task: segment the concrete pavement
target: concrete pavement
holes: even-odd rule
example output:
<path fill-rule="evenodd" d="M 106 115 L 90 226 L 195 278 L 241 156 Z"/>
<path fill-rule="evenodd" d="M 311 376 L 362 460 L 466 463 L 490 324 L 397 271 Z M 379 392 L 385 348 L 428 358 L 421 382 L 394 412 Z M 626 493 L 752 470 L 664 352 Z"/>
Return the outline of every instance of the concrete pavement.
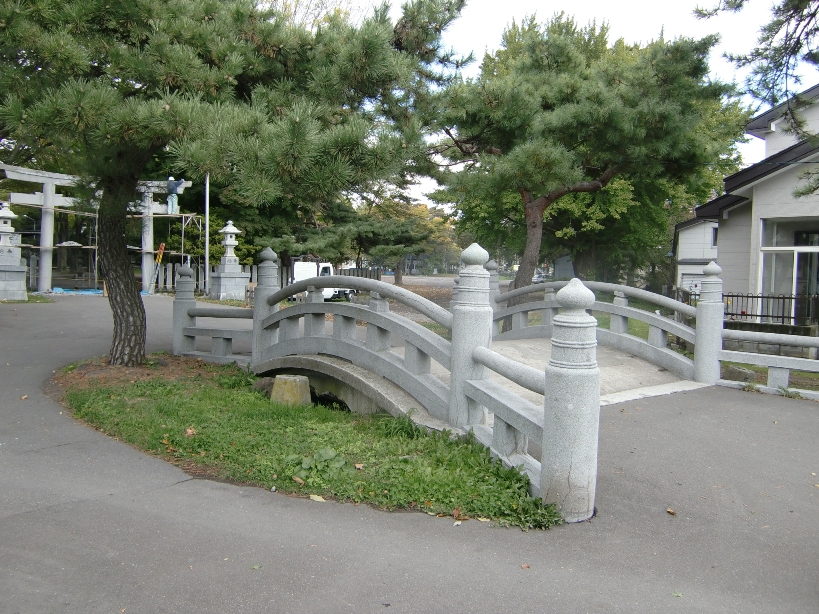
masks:
<path fill-rule="evenodd" d="M 601 418 L 597 516 L 589 522 L 529 534 L 473 521 L 454 528 L 452 521 L 415 513 L 385 513 L 362 506 L 321 503 L 189 477 L 176 468 L 74 422 L 42 392 L 42 385 L 60 365 L 107 352 L 112 326 L 107 304 L 103 298 L 64 296 L 49 304 L 0 304 L 0 604 L 0 613 L 83 612 L 500 612 L 816 612 L 819 601 L 819 536 L 815 520 L 819 491 L 819 404 L 714 387 L 603 406 Z M 171 348 L 170 298 L 158 296 L 145 298 L 149 316 L 149 351 Z"/>

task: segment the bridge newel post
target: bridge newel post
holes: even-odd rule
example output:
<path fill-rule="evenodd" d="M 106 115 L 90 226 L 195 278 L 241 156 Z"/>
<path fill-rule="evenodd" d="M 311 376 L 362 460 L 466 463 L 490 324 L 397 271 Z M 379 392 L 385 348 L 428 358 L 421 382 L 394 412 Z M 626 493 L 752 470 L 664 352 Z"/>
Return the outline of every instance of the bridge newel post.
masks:
<path fill-rule="evenodd" d="M 491 260 L 485 264 L 484 267 L 489 273 L 489 300 L 493 313 L 498 310 L 498 306 L 497 299 L 500 294 L 499 285 L 499 281 L 498 266 L 495 260 Z M 492 333 L 493 337 L 500 333 L 500 323 L 495 323 L 493 320 L 492 329 Z"/>
<path fill-rule="evenodd" d="M 552 350 L 550 360 L 545 369 L 545 387 L 541 471 L 541 494 L 544 504 L 555 504 L 567 522 L 580 522 L 593 516 L 596 489 L 600 396 L 600 373 L 596 360 L 596 320 L 585 311 L 594 305 L 595 295 L 577 279 L 573 279 L 555 295 L 563 311 L 553 319 Z"/>
<path fill-rule="evenodd" d="M 694 354 L 694 381 L 714 385 L 720 378 L 720 366 L 719 355 L 722 348 L 722 334 L 724 315 L 724 306 L 722 294 L 722 280 L 717 276 L 723 271 L 713 260 L 704 269 L 705 278 L 701 282 L 701 288 L 700 297 L 696 307 L 696 330 Z"/>
<path fill-rule="evenodd" d="M 196 302 L 194 298 L 194 286 L 193 271 L 187 264 L 178 269 L 178 277 L 175 296 L 173 303 L 173 324 L 172 351 L 174 355 L 182 355 L 187 352 L 195 352 L 195 336 L 184 335 L 184 327 L 192 327 L 196 325 L 196 318 L 188 315 L 188 310 L 196 306 Z"/>
<path fill-rule="evenodd" d="M 463 392 L 465 381 L 484 378 L 485 368 L 475 362 L 472 355 L 474 348 L 480 346 L 489 347 L 492 335 L 492 319 L 493 315 L 490 298 L 489 272 L 483 267 L 489 259 L 489 253 L 476 243 L 472 243 L 462 254 L 462 260 L 465 266 L 461 269 L 457 283 L 457 295 L 451 303 L 451 311 L 453 315 L 451 349 L 449 423 L 457 427 L 485 422 L 485 409 L 468 399 Z"/>
<path fill-rule="evenodd" d="M 279 289 L 278 272 L 278 255 L 268 246 L 260 252 L 259 257 L 261 261 L 257 268 L 257 285 L 254 292 L 252 350 L 252 363 L 255 364 L 261 361 L 261 354 L 262 350 L 276 343 L 278 331 L 263 328 L 263 321 L 269 316 L 278 311 L 278 305 L 269 305 L 267 299 Z"/>

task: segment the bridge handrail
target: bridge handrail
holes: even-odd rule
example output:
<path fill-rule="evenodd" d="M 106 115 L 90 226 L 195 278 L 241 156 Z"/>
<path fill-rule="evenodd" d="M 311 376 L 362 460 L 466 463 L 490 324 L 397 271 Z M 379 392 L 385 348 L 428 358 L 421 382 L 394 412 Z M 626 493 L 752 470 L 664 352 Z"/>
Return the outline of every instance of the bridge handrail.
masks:
<path fill-rule="evenodd" d="M 531 391 L 543 395 L 545 394 L 545 379 L 544 372 L 513 360 L 483 346 L 473 349 L 473 357 L 475 361 L 494 372 Z"/>
<path fill-rule="evenodd" d="M 671 298 L 655 294 L 645 290 L 623 285 L 604 282 L 584 281 L 584 285 L 593 291 L 612 292 L 621 292 L 626 296 L 640 299 L 651 303 L 691 317 L 696 317 L 696 308 Z M 511 299 L 531 293 L 540 292 L 550 288 L 556 290 L 562 288 L 570 282 L 564 281 L 557 281 L 534 284 L 495 295 L 495 302 L 506 302 Z"/>
<path fill-rule="evenodd" d="M 723 329 L 722 334 L 723 339 L 739 341 L 755 342 L 802 347 L 819 347 L 819 337 L 770 333 L 759 331 L 747 331 L 728 329 Z"/>
<path fill-rule="evenodd" d="M 281 309 L 263 320 L 263 327 L 268 328 L 277 325 L 283 320 L 291 318 L 299 318 L 308 315 L 331 313 L 335 315 L 352 318 L 384 329 L 399 336 L 406 342 L 416 347 L 448 370 L 450 366 L 451 353 L 449 341 L 419 324 L 402 316 L 389 312 L 373 312 L 367 306 L 342 303 L 305 303 Z"/>
<path fill-rule="evenodd" d="M 253 308 L 237 308 L 215 307 L 192 307 L 187 310 L 188 316 L 193 317 L 228 318 L 249 319 L 253 319 Z"/>
<path fill-rule="evenodd" d="M 403 304 L 416 310 L 441 325 L 451 330 L 453 317 L 450 312 L 434 303 L 407 290 L 382 281 L 334 275 L 330 276 L 316 277 L 296 282 L 277 291 L 268 297 L 267 301 L 268 305 L 272 306 L 292 296 L 306 291 L 311 287 L 318 289 L 330 287 L 337 288 L 345 288 L 368 292 L 375 292 L 385 298 L 391 298 Z"/>

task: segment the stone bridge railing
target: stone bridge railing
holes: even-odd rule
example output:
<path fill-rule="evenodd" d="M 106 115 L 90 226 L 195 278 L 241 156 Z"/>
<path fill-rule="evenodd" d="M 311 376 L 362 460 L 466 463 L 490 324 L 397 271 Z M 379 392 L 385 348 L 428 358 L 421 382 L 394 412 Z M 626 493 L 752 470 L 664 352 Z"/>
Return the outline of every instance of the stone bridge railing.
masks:
<path fill-rule="evenodd" d="M 489 254 L 475 243 L 463 252 L 457 296 L 453 298 L 450 312 L 404 289 L 380 281 L 338 276 L 315 278 L 278 289 L 276 256 L 270 249 L 262 251 L 253 309 L 199 308 L 194 301 L 192 271 L 180 268 L 174 311 L 174 354 L 202 355 L 196 351 L 196 337 L 211 337 L 213 349 L 206 358 L 223 362 L 240 357 L 232 354 L 232 341 L 252 333 L 248 328 L 242 331 L 197 326 L 196 317 L 253 319 L 251 367 L 258 373 L 265 372 L 270 364 L 286 356 L 327 355 L 343 359 L 387 379 L 408 393 L 434 417 L 444 421 L 460 432 L 470 431 L 508 466 L 522 466 L 529 476 L 533 494 L 556 505 L 568 522 L 585 520 L 593 515 L 596 483 L 599 409 L 599 372 L 596 362 L 595 320 L 585 312 L 594 304 L 594 294 L 574 279 L 553 298 L 562 312 L 552 318 L 552 356 L 545 373 L 513 361 L 489 349 L 492 340 L 493 312 L 490 297 L 490 273 L 484 268 Z M 413 321 L 389 311 L 389 298 L 414 308 L 451 332 L 451 342 Z M 368 305 L 323 302 L 322 287 L 342 287 L 370 293 Z M 541 408 L 513 393 L 488 377 L 491 371 L 545 397 Z M 291 295 L 306 292 L 307 301 L 279 310 L 279 303 Z M 442 377 L 433 376 L 431 367 L 433 361 L 449 375 Z M 357 322 L 366 326 L 365 339 L 359 339 Z M 326 331 L 326 314 L 332 314 L 331 332 Z"/>
<path fill-rule="evenodd" d="M 318 277 L 279 289 L 277 257 L 269 248 L 261 253 L 254 309 L 199 307 L 194 299 L 193 270 L 181 267 L 174 304 L 173 353 L 201 357 L 211 361 L 248 363 L 259 374 L 288 357 L 331 356 L 391 381 L 418 402 L 430 415 L 460 432 L 472 431 L 505 465 L 522 467 L 529 475 L 532 492 L 558 508 L 568 522 L 585 520 L 593 514 L 596 484 L 599 407 L 599 372 L 596 361 L 596 343 L 613 346 L 665 367 L 684 378 L 708 384 L 720 383 L 720 361 L 727 360 L 769 367 L 768 391 L 787 387 L 790 369 L 819 372 L 819 360 L 722 350 L 722 338 L 743 342 L 819 347 L 819 340 L 789 335 L 723 330 L 722 284 L 717 264 L 708 265 L 697 308 L 635 288 L 577 280 L 540 284 L 500 294 L 493 265 L 482 248 L 474 243 L 461 255 L 465 265 L 457 279 L 450 312 L 407 290 L 375 280 L 340 276 Z M 552 354 L 544 372 L 509 359 L 490 349 L 492 339 L 512 339 L 551 336 Z M 451 342 L 411 320 L 389 311 L 389 298 L 412 307 L 451 332 Z M 324 303 L 321 288 L 346 288 L 369 293 L 369 304 Z M 543 406 L 535 405 L 489 377 L 490 372 L 544 396 Z M 693 360 L 666 347 L 669 333 L 694 345 Z M 629 305 L 629 298 L 643 300 L 681 316 L 671 318 Z M 647 340 L 628 333 L 630 318 L 648 325 Z M 197 318 L 232 319 L 232 326 L 223 328 L 197 325 Z M 610 314 L 609 329 L 599 328 L 591 310 Z M 304 292 L 307 301 L 280 309 L 282 300 Z M 197 336 L 211 339 L 210 354 L 196 351 Z M 251 357 L 233 352 L 234 341 L 251 347 Z M 614 294 L 613 303 L 596 300 L 592 290 Z M 237 326 L 236 320 L 252 320 L 252 328 Z M 327 332 L 326 315 L 332 315 L 331 332 Z M 530 319 L 531 312 L 540 312 L 540 322 Z M 365 335 L 358 335 L 359 324 L 366 326 Z M 696 328 L 680 322 L 696 320 Z M 439 365 L 434 375 L 431 363 Z"/>
<path fill-rule="evenodd" d="M 718 367 L 714 370 L 717 348 L 712 344 L 696 342 L 697 329 L 682 322 L 695 318 L 699 324 L 704 320 L 703 314 L 715 309 L 707 300 L 696 308 L 667 297 L 624 285 L 587 281 L 583 284 L 592 291 L 613 294 L 613 302 L 595 300 L 591 310 L 609 314 L 610 322 L 608 329 L 598 327 L 596 336 L 599 344 L 625 351 L 666 369 L 685 379 L 714 383 L 719 377 Z M 553 320 L 559 309 L 555 292 L 570 282 L 561 281 L 536 284 L 493 296 L 495 306 L 492 338 L 499 340 L 536 338 L 548 338 L 552 336 Z M 694 346 L 695 360 L 668 348 L 669 333 Z M 629 319 L 645 323 L 648 328 L 648 339 L 629 334 Z M 657 312 L 628 306 L 630 297 L 649 303 L 655 307 Z M 711 270 L 710 283 L 722 286 L 716 271 Z M 530 324 L 531 313 L 540 313 L 540 322 Z M 681 317 L 666 317 L 658 313 L 661 308 Z M 713 339 L 719 339 L 720 325 Z M 526 301 L 517 304 L 515 299 Z M 706 334 L 700 334 L 701 342 Z M 698 362 L 701 368 L 696 372 Z"/>

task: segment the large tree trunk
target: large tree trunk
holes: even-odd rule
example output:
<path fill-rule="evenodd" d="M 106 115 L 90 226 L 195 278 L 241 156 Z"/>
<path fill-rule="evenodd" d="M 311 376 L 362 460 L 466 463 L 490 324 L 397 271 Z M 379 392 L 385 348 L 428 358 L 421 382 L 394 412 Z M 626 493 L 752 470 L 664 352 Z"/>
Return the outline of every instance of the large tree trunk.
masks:
<path fill-rule="evenodd" d="M 145 309 L 140 294 L 140 285 L 134 275 L 126 246 L 126 227 L 128 204 L 136 195 L 136 179 L 119 177 L 103 179 L 99 183 L 102 193 L 99 209 L 99 235 L 98 239 L 99 259 L 108 293 L 109 303 L 112 310 L 114 326 L 112 344 L 109 356 L 109 363 L 115 365 L 134 366 L 142 364 L 145 353 L 146 329 Z"/>
<path fill-rule="evenodd" d="M 588 280 L 595 276 L 597 260 L 596 248 L 592 246 L 585 250 L 581 251 L 575 252 L 573 259 L 573 267 L 575 276 L 582 280 Z"/>
<path fill-rule="evenodd" d="M 515 289 L 531 285 L 532 281 L 540 256 L 540 249 L 542 240 L 543 224 L 543 215 L 547 202 L 542 198 L 535 200 L 529 192 L 522 190 L 520 192 L 523 199 L 527 234 L 526 243 L 516 276 L 510 289 Z M 528 302 L 531 298 L 522 296 L 510 300 L 506 305 L 509 307 Z M 510 316 L 503 320 L 502 328 L 503 332 L 511 330 L 512 320 Z"/>
<path fill-rule="evenodd" d="M 404 255 L 400 257 L 400 258 L 395 268 L 394 275 L 394 285 L 402 285 L 403 281 L 403 270 L 405 266 L 406 262 L 406 256 Z"/>

